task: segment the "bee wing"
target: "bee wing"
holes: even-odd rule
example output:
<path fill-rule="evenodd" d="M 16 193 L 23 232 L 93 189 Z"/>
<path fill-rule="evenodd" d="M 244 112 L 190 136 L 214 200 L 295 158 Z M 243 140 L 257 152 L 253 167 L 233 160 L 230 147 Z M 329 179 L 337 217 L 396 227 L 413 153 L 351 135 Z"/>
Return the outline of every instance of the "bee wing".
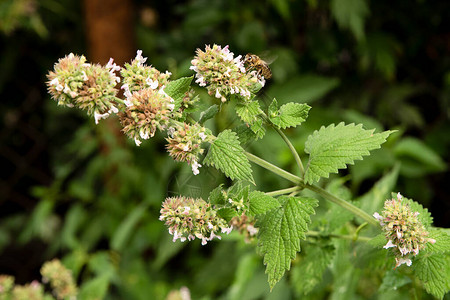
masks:
<path fill-rule="evenodd" d="M 265 62 L 265 63 L 269 65 L 270 64 L 274 62 L 277 58 L 279 56 L 275 54 L 270 52 L 271 51 L 267 50 L 263 52 L 258 56 Z"/>

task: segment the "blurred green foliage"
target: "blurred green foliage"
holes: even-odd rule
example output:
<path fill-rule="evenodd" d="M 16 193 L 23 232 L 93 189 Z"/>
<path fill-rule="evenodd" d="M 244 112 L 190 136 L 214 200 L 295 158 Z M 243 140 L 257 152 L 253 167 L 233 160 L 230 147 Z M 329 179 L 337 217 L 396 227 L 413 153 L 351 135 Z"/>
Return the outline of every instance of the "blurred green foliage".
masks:
<path fill-rule="evenodd" d="M 104 122 L 96 126 L 79 113 L 56 107 L 44 90 L 45 75 L 57 59 L 71 52 L 85 55 L 86 51 L 82 12 L 79 1 L 71 0 L 58 1 L 7 0 L 0 3 L 0 65 L 1 114 L 4 121 L 1 158 L 10 160 L 6 150 L 17 149 L 18 155 L 33 155 L 22 151 L 30 147 L 20 136 L 38 135 L 31 130 L 17 132 L 18 123 L 38 131 L 45 147 L 38 167 L 48 174 L 49 180 L 18 181 L 14 188 L 33 200 L 24 202 L 9 192 L 0 202 L 0 266 L 0 273 L 9 273 L 24 282 L 31 281 L 44 261 L 58 256 L 72 270 L 80 285 L 80 299 L 165 299 L 169 292 L 187 285 L 193 299 L 293 299 L 304 292 L 301 259 L 319 252 L 318 261 L 335 259 L 327 254 L 328 247 L 333 247 L 347 259 L 334 261 L 332 269 L 325 271 L 317 286 L 305 298 L 357 299 L 374 297 L 389 299 L 416 297 L 425 299 L 429 296 L 420 290 L 410 290 L 408 278 L 395 278 L 395 274 L 381 282 L 377 276 L 360 268 L 349 250 L 350 242 L 336 241 L 322 247 L 312 244 L 299 254 L 291 275 L 284 278 L 270 294 L 261 258 L 254 253 L 254 245 L 246 244 L 237 233 L 202 248 L 199 243 L 173 243 L 162 222 L 158 220 L 161 203 L 167 195 L 181 194 L 205 198 L 212 189 L 224 180 L 216 170 L 206 168 L 195 178 L 188 167 L 173 162 L 164 151 L 164 136 L 156 136 L 138 148 L 111 132 L 109 124 Z M 375 194 L 389 196 L 390 191 L 399 191 L 429 208 L 435 218 L 435 226 L 449 227 L 448 161 L 450 157 L 450 63 L 448 1 L 378 1 L 356 0 L 306 1 L 274 0 L 269 1 L 203 0 L 181 1 L 141 1 L 135 0 L 137 44 L 152 66 L 173 72 L 173 78 L 192 75 L 189 67 L 195 48 L 214 43 L 228 45 L 235 54 L 256 53 L 272 59 L 273 78 L 265 89 L 268 100 L 276 97 L 280 105 L 289 101 L 313 104 L 307 124 L 286 132 L 301 155 L 307 136 L 322 125 L 344 121 L 364 124 L 365 128 L 398 129 L 381 150 L 350 168 L 343 184 L 349 199 L 358 199 L 369 210 L 379 208 L 383 203 L 372 203 Z M 296 162 L 275 132 L 268 131 L 263 140 L 247 145 L 248 150 L 292 172 Z M 259 189 L 265 191 L 287 187 L 287 183 L 254 166 L 253 173 Z M 217 119 L 207 121 L 206 125 L 217 132 L 233 125 L 236 117 L 224 106 Z M 6 190 L 7 178 L 17 166 L 7 163 L 1 185 Z M 36 262 L 25 269 L 10 261 L 31 259 L 31 252 Z M 214 103 L 204 95 L 202 104 L 206 107 Z M 358 246 L 357 253 L 367 253 L 367 249 Z M 316 223 L 325 216 L 318 213 Z"/>

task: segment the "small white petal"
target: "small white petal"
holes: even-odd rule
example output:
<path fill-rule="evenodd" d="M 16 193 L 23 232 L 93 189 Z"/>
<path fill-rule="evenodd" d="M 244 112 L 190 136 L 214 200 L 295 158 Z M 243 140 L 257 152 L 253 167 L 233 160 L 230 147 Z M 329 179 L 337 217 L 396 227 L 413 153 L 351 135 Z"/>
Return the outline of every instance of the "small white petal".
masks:
<path fill-rule="evenodd" d="M 385 249 L 387 249 L 393 247 L 397 247 L 396 245 L 392 243 L 392 240 L 389 240 L 387 244 L 384 246 L 382 247 Z"/>

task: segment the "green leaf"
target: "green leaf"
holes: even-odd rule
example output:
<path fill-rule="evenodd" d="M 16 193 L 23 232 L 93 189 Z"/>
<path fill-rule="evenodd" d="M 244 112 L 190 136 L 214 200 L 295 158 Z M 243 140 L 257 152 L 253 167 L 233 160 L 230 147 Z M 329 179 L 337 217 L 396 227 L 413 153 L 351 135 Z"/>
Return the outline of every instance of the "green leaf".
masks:
<path fill-rule="evenodd" d="M 211 145 L 204 161 L 207 165 L 213 166 L 223 172 L 228 177 L 233 180 L 237 179 L 240 180 L 247 180 L 254 183 L 250 164 L 245 154 L 245 150 L 241 147 L 236 133 L 228 129 L 221 132 L 216 139 Z"/>
<path fill-rule="evenodd" d="M 222 218 L 226 220 L 227 222 L 231 222 L 230 221 L 233 217 L 237 217 L 238 215 L 238 214 L 235 209 L 230 208 L 226 207 L 224 208 L 220 208 L 222 209 L 217 210 L 217 214 Z"/>
<path fill-rule="evenodd" d="M 275 98 L 272 103 L 269 107 L 269 118 L 273 124 L 279 128 L 284 129 L 290 127 L 295 127 L 305 121 L 308 115 L 308 113 L 311 107 L 307 104 L 295 103 L 291 102 L 283 105 L 277 110 L 277 102 Z"/>
<path fill-rule="evenodd" d="M 212 118 L 217 114 L 219 110 L 219 106 L 216 104 L 214 104 L 204 111 L 203 110 L 200 114 L 198 123 L 201 124 L 202 124 L 206 121 Z"/>
<path fill-rule="evenodd" d="M 258 191 L 252 191 L 249 196 L 249 210 L 247 214 L 250 216 L 260 215 L 264 214 L 268 211 L 277 208 L 281 206 L 279 202 L 274 198 L 262 192 Z"/>
<path fill-rule="evenodd" d="M 170 81 L 167 85 L 164 90 L 167 95 L 174 99 L 175 103 L 174 111 L 177 111 L 180 107 L 186 92 L 189 90 L 191 82 L 192 82 L 193 76 L 189 77 L 185 77 L 172 81 Z"/>
<path fill-rule="evenodd" d="M 147 210 L 148 205 L 144 204 L 144 205 L 141 204 L 133 209 L 121 223 L 118 228 L 114 233 L 111 240 L 111 248 L 114 250 L 121 251 L 125 247 L 127 242 L 135 231 L 136 226 L 142 218 Z"/>
<path fill-rule="evenodd" d="M 450 235 L 443 230 L 441 229 L 433 228 L 429 231 L 429 235 L 428 237 L 433 239 L 437 242 L 433 243 L 435 244 L 427 243 L 427 246 L 423 251 L 427 253 L 446 253 L 450 252 Z"/>
<path fill-rule="evenodd" d="M 225 200 L 222 192 L 223 188 L 223 184 L 220 184 L 220 185 L 211 191 L 208 198 L 209 203 L 214 204 L 223 204 L 224 200 Z"/>
<path fill-rule="evenodd" d="M 109 286 L 110 278 L 111 277 L 106 274 L 102 274 L 104 275 L 98 276 L 86 282 L 81 286 L 79 295 L 79 299 L 93 300 L 98 299 L 103 299 L 106 295 Z"/>
<path fill-rule="evenodd" d="M 415 260 L 413 264 L 414 268 L 414 272 L 418 278 L 422 281 L 427 292 L 440 299 L 442 299 L 446 293 L 450 291 L 450 256 L 442 254 L 436 254 L 432 255 L 424 255 L 419 259 Z"/>
<path fill-rule="evenodd" d="M 260 113 L 260 106 L 258 102 L 259 101 L 251 101 L 249 102 L 240 102 L 240 103 L 236 105 L 236 112 L 237 114 L 243 122 L 247 123 L 252 124 L 256 121 L 258 116 Z"/>
<path fill-rule="evenodd" d="M 263 121 L 261 119 L 257 119 L 250 127 L 250 128 L 254 134 L 255 134 L 257 139 L 260 139 L 264 137 L 266 131 L 263 125 Z"/>
<path fill-rule="evenodd" d="M 332 0 L 330 9 L 334 17 L 341 28 L 350 29 L 356 38 L 360 39 L 364 37 L 364 22 L 369 13 L 368 5 L 365 0 Z"/>
<path fill-rule="evenodd" d="M 331 262 L 333 257 L 334 252 L 334 248 L 329 246 L 327 247 L 312 246 L 307 248 L 307 253 L 302 261 L 293 268 L 292 273 L 292 278 L 294 286 L 299 294 L 303 293 L 305 295 L 312 291 L 316 285 L 322 281 L 323 274 L 326 269 Z"/>
<path fill-rule="evenodd" d="M 266 267 L 266 274 L 268 274 L 268 280 L 271 290 L 282 277 L 286 270 L 290 270 L 291 260 L 295 258 L 297 252 L 300 251 L 300 239 L 305 239 L 305 233 L 308 229 L 308 223 L 310 223 L 310 215 L 315 213 L 314 208 L 319 203 L 316 199 L 300 197 L 292 197 L 282 196 L 278 198 L 282 206 L 266 213 L 257 224 L 259 228 L 258 243 L 258 251 L 263 254 Z"/>
<path fill-rule="evenodd" d="M 408 204 L 412 211 L 414 212 L 418 212 L 419 214 L 417 217 L 418 219 L 425 227 L 426 228 L 430 227 L 433 221 L 433 217 L 432 217 L 430 212 L 419 203 L 403 196 L 403 202 Z M 397 194 L 392 192 L 391 197 L 396 199 L 397 195 Z"/>
<path fill-rule="evenodd" d="M 305 174 L 305 183 L 312 183 L 316 182 L 322 177 L 328 178 L 330 173 L 337 173 L 339 169 L 346 168 L 346 164 L 353 164 L 355 160 L 361 160 L 363 156 L 369 155 L 369 151 L 380 148 L 380 146 L 393 131 L 388 131 L 374 134 L 372 130 L 364 130 L 361 124 L 357 125 L 351 124 L 347 125 L 341 123 L 336 126 L 333 124 L 327 127 L 323 127 L 318 131 L 316 130 L 308 139 L 305 145 L 305 152 L 310 154 L 309 160 Z"/>

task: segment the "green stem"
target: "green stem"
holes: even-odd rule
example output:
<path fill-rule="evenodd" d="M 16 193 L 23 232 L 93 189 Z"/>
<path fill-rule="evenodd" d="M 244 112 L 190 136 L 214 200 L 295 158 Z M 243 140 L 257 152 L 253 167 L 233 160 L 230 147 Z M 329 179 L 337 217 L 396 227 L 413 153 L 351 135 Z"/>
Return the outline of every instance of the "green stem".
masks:
<path fill-rule="evenodd" d="M 294 186 L 296 187 L 292 187 L 284 189 L 268 192 L 265 193 L 265 194 L 273 197 L 290 193 L 298 191 L 299 191 L 302 189 L 298 186 Z"/>
<path fill-rule="evenodd" d="M 315 231 L 310 231 L 306 232 L 307 237 L 308 236 L 315 237 L 327 237 L 338 238 L 355 241 L 362 241 L 366 242 L 371 240 L 373 238 L 368 237 L 351 235 L 347 235 L 331 234 L 327 234 L 325 235 L 319 232 Z"/>
<path fill-rule="evenodd" d="M 280 168 L 248 152 L 245 153 L 249 160 L 262 167 L 292 182 L 301 188 L 307 188 L 315 192 L 320 195 L 327 200 L 332 202 L 340 206 L 366 221 L 368 223 L 374 226 L 379 226 L 379 225 L 375 218 L 374 218 L 364 211 L 352 204 L 346 201 L 335 196 L 322 188 L 315 185 L 305 184 L 303 180 L 299 177 Z"/>
<path fill-rule="evenodd" d="M 273 127 L 286 143 L 295 159 L 298 166 L 300 170 L 301 177 L 303 177 L 304 173 L 304 168 L 301 160 L 298 154 L 298 153 L 290 141 L 284 133 L 284 132 L 277 127 L 271 122 L 269 118 L 265 113 L 265 112 L 260 109 L 259 112 L 265 121 Z"/>
<path fill-rule="evenodd" d="M 377 220 L 364 211 L 352 204 L 346 201 L 335 196 L 324 189 L 315 185 L 305 184 L 304 183 L 304 187 L 309 189 L 315 192 L 323 197 L 328 200 L 346 209 L 364 220 L 368 223 L 375 226 L 379 226 Z"/>
<path fill-rule="evenodd" d="M 249 160 L 262 167 L 290 181 L 299 186 L 303 186 L 303 180 L 299 177 L 288 172 L 252 154 L 248 152 L 244 152 Z"/>
<path fill-rule="evenodd" d="M 290 141 L 284 133 L 284 132 L 275 126 L 272 126 L 278 133 L 282 138 L 288 146 L 300 170 L 301 177 L 303 177 L 304 173 L 304 168 L 301 160 L 298 154 L 298 153 Z"/>

